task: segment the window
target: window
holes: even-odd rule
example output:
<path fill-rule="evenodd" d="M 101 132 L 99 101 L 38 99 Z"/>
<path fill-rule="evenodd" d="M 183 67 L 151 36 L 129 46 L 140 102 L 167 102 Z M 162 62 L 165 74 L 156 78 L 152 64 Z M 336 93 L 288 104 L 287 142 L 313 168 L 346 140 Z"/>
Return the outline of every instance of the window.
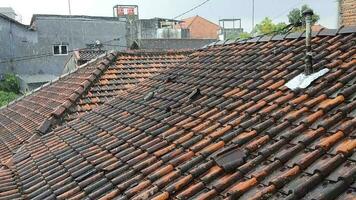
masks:
<path fill-rule="evenodd" d="M 68 45 L 53 45 L 53 54 L 56 55 L 67 55 L 68 53 Z"/>

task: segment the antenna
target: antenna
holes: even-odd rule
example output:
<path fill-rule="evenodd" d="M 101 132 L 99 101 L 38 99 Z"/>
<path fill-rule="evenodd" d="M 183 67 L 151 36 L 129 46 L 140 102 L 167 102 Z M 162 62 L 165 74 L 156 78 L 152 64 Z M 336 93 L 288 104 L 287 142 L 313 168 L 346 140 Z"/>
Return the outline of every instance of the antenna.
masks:
<path fill-rule="evenodd" d="M 70 0 L 68 0 L 68 3 L 69 15 L 71 15 L 71 4 Z"/>
<path fill-rule="evenodd" d="M 311 31 L 312 21 L 313 11 L 310 9 L 308 9 L 303 12 L 303 17 L 305 17 L 306 33 L 306 49 L 305 68 L 305 73 L 306 75 L 310 75 L 312 72 L 313 67 L 312 54 L 311 44 L 312 30 Z"/>
<path fill-rule="evenodd" d="M 253 31 L 254 27 L 254 17 L 255 7 L 254 0 L 252 0 L 252 29 L 251 33 Z"/>

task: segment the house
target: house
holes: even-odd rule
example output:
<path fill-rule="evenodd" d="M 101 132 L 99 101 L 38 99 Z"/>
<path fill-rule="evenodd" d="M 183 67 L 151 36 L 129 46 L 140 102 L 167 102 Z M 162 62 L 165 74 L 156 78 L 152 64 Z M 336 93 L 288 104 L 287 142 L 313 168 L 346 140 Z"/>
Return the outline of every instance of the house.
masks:
<path fill-rule="evenodd" d="M 318 32 L 322 30 L 323 29 L 325 29 L 325 27 L 319 24 L 314 24 L 314 26 L 313 24 L 311 28 L 313 32 Z"/>
<path fill-rule="evenodd" d="M 302 89 L 291 90 L 285 85 L 304 72 L 305 41 L 303 33 L 256 37 L 248 40 L 229 41 L 219 42 L 189 53 L 184 59 L 176 59 L 177 54 L 173 52 L 172 60 L 165 60 L 162 55 L 156 54 L 158 61 L 152 62 L 153 68 L 146 69 L 144 60 L 151 64 L 150 55 L 140 52 L 124 54 L 112 53 L 48 85 L 28 96 L 0 110 L 2 152 L 9 148 L 7 156 L 9 160 L 3 161 L 0 170 L 0 198 L 7 199 L 23 198 L 50 199 L 58 198 L 123 199 L 326 199 L 352 199 L 356 196 L 355 191 L 356 160 L 354 151 L 356 147 L 355 131 L 356 121 L 355 47 L 356 29 L 351 27 L 343 27 L 337 30 L 325 29 L 313 33 L 314 71 L 329 71 Z M 57 124 L 77 99 L 93 92 L 84 92 L 90 87 L 95 91 L 105 90 L 88 99 L 89 107 L 110 94 L 109 90 L 120 89 L 120 83 L 137 83 L 132 87 L 114 96 L 103 104 L 71 121 Z M 120 75 L 121 66 L 125 68 L 125 77 L 117 79 Z M 132 77 L 146 78 L 138 83 Z M 148 75 L 157 69 L 162 69 L 153 76 Z M 93 80 L 98 87 L 91 87 Z M 132 64 L 142 67 L 131 67 Z M 129 63 L 126 70 L 125 63 Z"/>
<path fill-rule="evenodd" d="M 356 26 L 356 4 L 355 0 L 338 0 L 339 8 L 339 25 L 342 26 Z"/>
<path fill-rule="evenodd" d="M 8 7 L 0 7 L 0 14 L 2 14 L 14 20 L 16 20 L 16 16 L 17 16 L 14 10 L 12 9 L 14 8 Z"/>
<path fill-rule="evenodd" d="M 199 38 L 191 37 L 191 30 L 187 27 L 182 27 L 179 25 L 183 21 L 169 19 L 159 18 L 153 18 L 151 19 L 137 19 L 136 23 L 134 23 L 136 27 L 132 28 L 131 30 L 137 30 L 137 37 L 131 44 L 131 49 L 159 49 L 163 50 L 174 49 L 195 49 L 200 48 L 217 40 L 217 38 L 210 39 L 206 38 Z"/>
<path fill-rule="evenodd" d="M 137 20 L 138 32 L 138 39 L 170 39 L 170 38 L 174 39 L 187 38 L 188 35 L 187 30 L 178 28 L 176 28 L 176 25 L 181 21 L 169 19 L 159 18 L 155 17 L 157 18 L 147 19 L 141 19 Z"/>
<path fill-rule="evenodd" d="M 218 39 L 218 33 L 220 29 L 220 26 L 204 18 L 197 15 L 197 16 L 192 17 L 185 19 L 181 20 L 184 21 L 180 23 L 177 27 L 179 27 L 183 29 L 188 29 L 189 31 L 189 38 L 194 39 Z"/>
<path fill-rule="evenodd" d="M 157 74 L 161 71 L 185 59 L 189 51 L 162 52 L 140 51 L 140 53 L 134 52 L 110 53 L 104 54 L 91 60 L 56 80 L 45 85 L 18 99 L 6 107 L 0 109 L 0 164 L 5 162 L 19 149 L 21 145 L 38 136 L 50 132 L 52 128 L 57 126 L 63 122 L 70 121 L 121 94 L 124 94 L 126 90 L 146 79 Z"/>
<path fill-rule="evenodd" d="M 104 44 L 103 49 L 106 50 L 110 49 L 119 50 L 126 48 L 126 22 L 117 20 L 119 18 L 109 17 L 79 16 L 74 15 L 70 16 L 66 15 L 33 15 L 30 25 L 24 25 L 1 14 L 0 21 L 0 26 L 2 30 L 0 34 L 0 45 L 5 48 L 0 48 L 0 73 L 5 73 L 10 72 L 18 74 L 21 78 L 27 85 L 23 90 L 25 91 L 34 89 L 39 84 L 32 82 L 25 82 L 31 80 L 37 80 L 40 75 L 43 84 L 50 81 L 55 77 L 61 76 L 65 65 L 70 58 L 71 52 L 75 49 L 87 48 L 92 45 L 98 42 Z"/>

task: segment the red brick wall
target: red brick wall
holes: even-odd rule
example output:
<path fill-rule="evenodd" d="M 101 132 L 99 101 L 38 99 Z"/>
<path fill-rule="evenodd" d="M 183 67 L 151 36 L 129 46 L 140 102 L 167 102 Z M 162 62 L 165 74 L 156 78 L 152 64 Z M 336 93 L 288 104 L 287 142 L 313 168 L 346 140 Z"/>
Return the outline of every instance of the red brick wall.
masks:
<path fill-rule="evenodd" d="M 341 0 L 341 9 L 340 7 L 341 15 L 341 25 L 348 26 L 356 26 L 356 0 Z"/>

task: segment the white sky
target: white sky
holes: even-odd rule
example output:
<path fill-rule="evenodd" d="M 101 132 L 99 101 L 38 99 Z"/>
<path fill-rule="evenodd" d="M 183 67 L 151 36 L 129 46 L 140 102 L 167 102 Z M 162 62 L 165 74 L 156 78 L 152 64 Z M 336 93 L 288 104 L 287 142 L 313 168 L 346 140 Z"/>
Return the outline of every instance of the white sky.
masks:
<path fill-rule="evenodd" d="M 205 0 L 114 0 L 71 0 L 72 14 L 77 15 L 112 16 L 112 7 L 117 4 L 138 4 L 141 18 L 161 17 L 172 18 L 197 5 Z M 255 23 L 257 23 L 267 16 L 273 19 L 274 22 L 288 21 L 286 16 L 291 9 L 306 4 L 310 5 L 316 13 L 320 15 L 320 19 L 319 23 L 329 28 L 336 28 L 337 14 L 337 0 L 255 0 Z M 212 0 L 198 9 L 188 14 L 183 18 L 195 15 L 199 15 L 217 23 L 220 18 L 242 18 L 242 25 L 245 30 L 250 31 L 252 22 L 251 12 L 252 8 L 252 0 Z M 16 12 L 22 16 L 22 22 L 28 24 L 33 14 L 68 14 L 68 0 L 0 0 L 0 7 L 13 7 Z"/>

